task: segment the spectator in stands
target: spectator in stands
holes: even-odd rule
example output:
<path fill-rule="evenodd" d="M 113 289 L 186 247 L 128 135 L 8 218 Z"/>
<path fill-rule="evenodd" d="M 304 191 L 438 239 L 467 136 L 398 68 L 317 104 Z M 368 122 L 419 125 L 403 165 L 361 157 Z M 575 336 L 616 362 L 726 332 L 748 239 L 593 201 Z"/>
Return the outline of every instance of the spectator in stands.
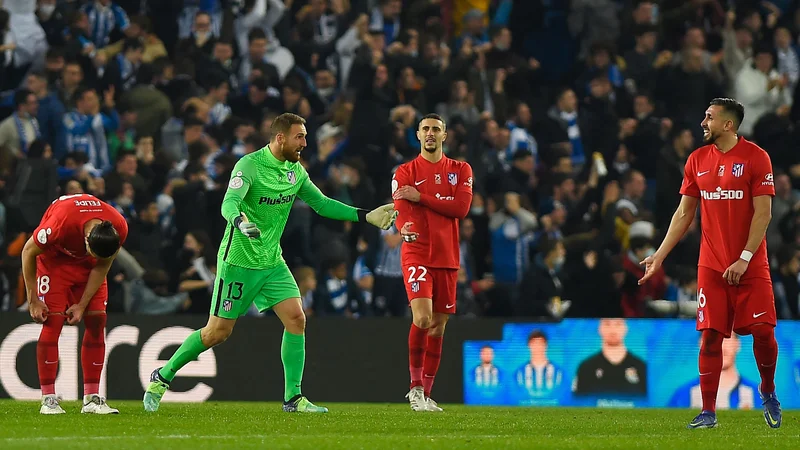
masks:
<path fill-rule="evenodd" d="M 770 113 L 778 113 L 778 115 L 787 115 L 790 111 L 792 96 L 789 89 L 790 81 L 787 75 L 781 75 L 774 68 L 774 60 L 773 51 L 766 47 L 759 47 L 754 53 L 752 64 L 746 64 L 737 75 L 733 91 L 735 96 L 744 106 L 747 113 L 739 128 L 739 133 L 745 136 L 751 136 L 754 128 L 759 119 L 763 116 Z"/>
<path fill-rule="evenodd" d="M 35 94 L 31 91 L 27 89 L 20 89 L 14 95 L 14 100 L 15 112 L 10 116 L 0 123 L 0 147 L 4 147 L 19 158 L 26 154 L 31 143 L 42 137 L 40 125 L 37 118 L 39 103 Z"/>
<path fill-rule="evenodd" d="M 59 155 L 64 153 L 66 142 L 65 130 L 63 125 L 62 118 L 65 112 L 65 108 L 62 102 L 58 98 L 56 94 L 49 89 L 47 77 L 45 73 L 36 71 L 29 74 L 27 78 L 26 87 L 38 98 L 38 110 L 36 117 L 40 130 L 41 137 L 48 143 L 52 143 L 54 154 Z"/>
<path fill-rule="evenodd" d="M 106 136 L 106 132 L 114 130 L 119 126 L 119 117 L 115 107 L 114 96 L 115 92 L 113 86 L 104 92 L 102 110 L 97 94 L 93 89 L 85 88 L 80 88 L 75 92 L 76 106 L 75 110 L 65 115 L 63 120 L 67 135 L 67 152 L 80 152 L 87 155 L 89 168 L 95 176 L 99 176 L 110 169 L 111 165 Z"/>
<path fill-rule="evenodd" d="M 306 266 L 297 267 L 297 268 L 292 272 L 299 289 L 304 312 L 305 312 L 306 316 L 312 316 L 314 313 L 314 293 L 317 288 L 317 281 L 315 272 L 313 268 Z"/>
<path fill-rule="evenodd" d="M 559 320 L 570 307 L 571 302 L 562 298 L 564 293 L 564 283 L 562 270 L 565 262 L 566 254 L 563 243 L 560 239 L 552 239 L 544 236 L 538 243 L 538 251 L 533 263 L 521 283 L 519 299 L 515 315 L 527 317 L 534 316 L 549 316 Z"/>
<path fill-rule="evenodd" d="M 638 281 L 644 274 L 643 266 L 639 263 L 656 251 L 649 236 L 631 236 L 627 253 L 622 261 L 626 273 L 622 291 L 622 308 L 624 317 L 639 318 L 647 316 L 647 303 L 652 300 L 660 300 L 665 297 L 667 285 L 663 267 L 651 278 L 642 285 L 638 285 Z"/>
<path fill-rule="evenodd" d="M 188 292 L 192 303 L 187 312 L 196 313 L 207 313 L 211 303 L 211 292 L 213 288 L 216 268 L 216 248 L 204 230 L 193 230 L 185 235 L 184 242 L 177 263 L 177 271 L 179 283 L 177 288 L 178 292 Z"/>
<path fill-rule="evenodd" d="M 352 318 L 358 318 L 364 311 L 362 298 L 352 279 L 348 275 L 347 264 L 343 258 L 331 258 L 323 264 L 323 276 L 314 297 L 315 305 L 315 313 L 320 315 L 337 316 Z"/>

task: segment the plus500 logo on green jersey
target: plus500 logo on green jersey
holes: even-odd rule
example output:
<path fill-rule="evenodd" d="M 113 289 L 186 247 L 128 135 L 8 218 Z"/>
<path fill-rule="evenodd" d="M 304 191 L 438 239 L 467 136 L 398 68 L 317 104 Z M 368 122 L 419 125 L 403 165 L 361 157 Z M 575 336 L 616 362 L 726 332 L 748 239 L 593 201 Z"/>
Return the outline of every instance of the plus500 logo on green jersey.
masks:
<path fill-rule="evenodd" d="M 280 193 L 278 198 L 260 197 L 259 201 L 259 205 L 266 203 L 266 204 L 271 205 L 276 205 L 285 204 L 293 202 L 294 198 L 296 194 L 292 194 L 285 196 Z"/>

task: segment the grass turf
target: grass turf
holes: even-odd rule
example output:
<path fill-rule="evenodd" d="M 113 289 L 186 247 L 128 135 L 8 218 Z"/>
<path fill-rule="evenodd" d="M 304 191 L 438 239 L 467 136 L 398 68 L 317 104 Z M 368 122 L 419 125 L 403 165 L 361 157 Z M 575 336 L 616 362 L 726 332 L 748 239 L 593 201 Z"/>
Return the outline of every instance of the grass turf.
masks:
<path fill-rule="evenodd" d="M 68 414 L 57 416 L 40 416 L 38 403 L 3 400 L 0 404 L 0 448 L 84 448 L 88 447 L 198 449 L 204 448 L 335 449 L 417 449 L 421 444 L 426 448 L 456 449 L 463 448 L 530 448 L 577 449 L 621 448 L 674 449 L 730 449 L 741 448 L 800 449 L 800 425 L 797 412 L 785 411 L 781 430 L 769 430 L 760 411 L 722 411 L 719 415 L 720 427 L 712 430 L 686 430 L 685 426 L 697 411 L 644 409 L 498 408 L 444 405 L 445 413 L 412 413 L 406 404 L 323 404 L 332 410 L 327 415 L 304 415 L 283 413 L 278 403 L 246 403 L 164 404 L 157 414 L 144 413 L 140 402 L 110 401 L 111 405 L 120 409 L 121 414 L 116 416 L 81 415 L 79 402 L 62 402 Z"/>

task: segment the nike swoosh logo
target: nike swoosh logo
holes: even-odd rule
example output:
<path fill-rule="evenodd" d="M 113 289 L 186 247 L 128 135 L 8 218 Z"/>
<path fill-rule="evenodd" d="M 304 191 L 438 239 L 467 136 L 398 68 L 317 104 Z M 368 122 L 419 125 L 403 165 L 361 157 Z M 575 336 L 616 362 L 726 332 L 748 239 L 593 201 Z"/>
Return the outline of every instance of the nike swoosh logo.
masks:
<path fill-rule="evenodd" d="M 104 364 L 102 363 L 93 363 L 94 366 L 101 366 Z"/>
<path fill-rule="evenodd" d="M 712 374 L 712 372 L 707 372 L 709 373 L 701 373 L 698 375 L 702 376 L 706 376 Z"/>
<path fill-rule="evenodd" d="M 710 172 L 711 171 L 706 171 L 704 172 L 698 172 L 697 175 L 699 177 L 704 175 Z"/>
<path fill-rule="evenodd" d="M 428 179 L 423 179 L 425 180 L 415 182 L 415 185 L 418 186 L 425 182 Z"/>
<path fill-rule="evenodd" d="M 455 306 L 455 304 L 449 304 L 448 306 L 447 304 L 445 308 L 448 309 L 449 309 Z"/>
<path fill-rule="evenodd" d="M 59 361 L 45 361 L 45 364 L 55 364 Z"/>
<path fill-rule="evenodd" d="M 763 313 L 757 313 L 759 314 L 754 313 L 753 316 L 753 318 L 757 318 L 767 313 L 765 312 L 761 312 Z"/>

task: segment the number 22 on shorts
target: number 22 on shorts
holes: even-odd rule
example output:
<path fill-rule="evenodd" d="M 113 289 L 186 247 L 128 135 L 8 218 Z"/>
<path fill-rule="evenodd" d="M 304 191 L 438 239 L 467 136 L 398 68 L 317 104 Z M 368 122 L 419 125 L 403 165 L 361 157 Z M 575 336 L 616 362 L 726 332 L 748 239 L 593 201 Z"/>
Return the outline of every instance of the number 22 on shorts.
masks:
<path fill-rule="evenodd" d="M 416 293 L 420 291 L 420 282 L 424 282 L 427 281 L 426 274 L 427 276 L 428 270 L 423 266 L 409 266 L 407 269 L 410 273 L 407 281 L 409 286 L 411 287 L 411 292 Z"/>

